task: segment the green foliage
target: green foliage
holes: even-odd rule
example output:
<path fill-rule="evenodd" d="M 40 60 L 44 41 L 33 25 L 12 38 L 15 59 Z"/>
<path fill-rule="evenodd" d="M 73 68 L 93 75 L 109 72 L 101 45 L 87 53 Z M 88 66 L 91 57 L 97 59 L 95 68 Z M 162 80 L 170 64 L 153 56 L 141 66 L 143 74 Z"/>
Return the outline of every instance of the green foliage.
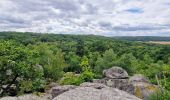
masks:
<path fill-rule="evenodd" d="M 1 88 L 3 85 L 7 85 L 7 87 L 3 89 L 3 90 L 2 94 L 7 93 L 10 88 L 11 85 L 14 84 L 17 86 L 19 85 L 17 84 L 21 82 L 24 80 L 30 80 L 32 81 L 36 79 L 42 79 L 43 81 L 43 71 L 41 74 L 41 70 L 36 66 L 36 58 L 40 57 L 39 56 L 39 55 L 37 52 L 37 51 L 29 49 L 22 45 L 16 43 L 12 41 L 1 41 L 0 44 L 0 80 L 1 80 L 0 84 Z M 17 78 L 22 78 L 22 80 L 18 81 Z M 16 87 L 19 88 L 20 90 L 20 87 Z"/>
<path fill-rule="evenodd" d="M 36 45 L 35 49 L 36 47 L 36 49 L 39 53 L 41 57 L 37 60 L 39 60 L 39 64 L 43 67 L 44 71 L 44 77 L 48 79 L 56 81 L 57 80 L 62 77 L 63 73 L 63 69 L 67 66 L 65 63 L 65 61 L 62 53 L 60 49 L 59 49 L 54 46 L 49 46 L 49 44 L 47 44 L 43 43 L 45 44 Z"/>
<path fill-rule="evenodd" d="M 132 74 L 136 72 L 134 71 L 138 68 L 136 68 L 138 63 L 138 60 L 134 57 L 132 53 L 128 53 L 130 54 L 124 54 L 120 57 L 118 65 L 125 69 L 128 73 Z"/>
<path fill-rule="evenodd" d="M 118 61 L 117 55 L 116 55 L 112 49 L 108 49 L 110 50 L 107 50 L 104 52 L 103 57 L 99 57 L 96 62 L 96 67 L 95 65 L 94 70 L 98 73 L 103 73 L 101 72 L 105 69 L 107 69 L 115 65 L 117 65 Z"/>
<path fill-rule="evenodd" d="M 170 100 L 170 92 L 166 91 L 164 92 L 159 92 L 154 94 L 150 96 L 149 100 Z"/>
<path fill-rule="evenodd" d="M 77 72 L 77 73 L 81 72 L 81 66 L 79 64 L 81 59 L 78 55 L 77 56 L 75 52 L 70 52 L 65 56 L 66 62 L 67 60 L 68 67 L 65 68 L 66 73 L 68 71 Z"/>
<path fill-rule="evenodd" d="M 82 59 L 82 60 L 80 64 L 81 68 L 82 66 L 82 71 L 83 71 L 80 76 L 80 77 L 84 82 L 91 81 L 92 81 L 93 77 L 94 79 L 94 74 L 91 69 L 89 64 L 89 60 L 85 55 Z"/>
<path fill-rule="evenodd" d="M 81 84 L 83 80 L 82 81 L 80 77 L 79 79 L 79 76 L 72 72 L 69 72 L 65 73 L 63 78 L 61 79 L 59 83 L 65 85 L 80 85 Z"/>
<path fill-rule="evenodd" d="M 20 88 L 20 94 L 26 93 L 33 92 L 33 82 L 31 81 L 22 81 L 20 82 L 20 86 L 21 90 Z"/>
<path fill-rule="evenodd" d="M 170 65 L 170 45 L 166 45 L 152 44 L 141 42 L 133 42 L 116 40 L 112 38 L 99 36 L 89 35 L 75 35 L 53 34 L 40 34 L 30 33 L 8 32 L 0 32 L 0 92 L 1 96 L 5 94 L 12 95 L 24 92 L 28 92 L 41 91 L 47 83 L 53 81 L 55 82 L 61 80 L 60 82 L 63 84 L 69 84 L 78 85 L 83 82 L 90 81 L 94 78 L 102 78 L 102 71 L 113 66 L 119 66 L 127 70 L 128 74 L 132 75 L 136 73 L 143 74 L 149 78 L 152 83 L 156 84 L 158 83 L 155 77 L 156 75 L 160 84 L 166 90 L 170 91 Z M 11 94 L 10 88 L 11 84 L 17 87 L 15 92 L 17 93 Z M 149 37 L 145 38 L 147 40 L 152 38 Z M 5 89 L 4 86 L 9 86 Z M 72 73 L 66 73 L 70 71 Z M 64 73 L 64 79 L 62 77 Z"/>

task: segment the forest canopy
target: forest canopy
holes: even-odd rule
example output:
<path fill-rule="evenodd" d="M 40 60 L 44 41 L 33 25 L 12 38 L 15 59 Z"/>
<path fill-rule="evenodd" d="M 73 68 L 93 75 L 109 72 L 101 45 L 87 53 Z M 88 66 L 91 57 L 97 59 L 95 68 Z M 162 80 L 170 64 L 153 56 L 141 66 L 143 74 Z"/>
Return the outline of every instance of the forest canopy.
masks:
<path fill-rule="evenodd" d="M 155 78 L 156 75 L 159 79 L 161 86 L 170 92 L 170 45 L 151 44 L 142 42 L 133 42 L 116 39 L 108 37 L 99 36 L 91 35 L 75 35 L 53 34 L 24 33 L 14 32 L 0 32 L 0 92 L 1 96 L 6 95 L 18 95 L 24 93 L 28 93 L 37 91 L 42 92 L 48 83 L 53 82 L 58 82 L 61 84 L 69 84 L 78 85 L 83 82 L 90 81 L 94 78 L 102 78 L 102 71 L 113 66 L 119 66 L 127 70 L 130 75 L 137 74 L 142 74 L 149 78 L 153 84 L 157 84 L 157 80 Z"/>

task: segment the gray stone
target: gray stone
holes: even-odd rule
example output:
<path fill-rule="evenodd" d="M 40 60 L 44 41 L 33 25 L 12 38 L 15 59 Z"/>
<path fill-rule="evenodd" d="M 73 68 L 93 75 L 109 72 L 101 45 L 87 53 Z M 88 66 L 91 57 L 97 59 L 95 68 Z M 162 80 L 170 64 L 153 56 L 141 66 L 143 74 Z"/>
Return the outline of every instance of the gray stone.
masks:
<path fill-rule="evenodd" d="M 129 77 L 127 72 L 123 69 L 120 67 L 115 67 L 117 66 L 113 67 L 109 69 L 104 70 L 103 73 L 104 76 L 111 79 L 121 79 L 128 78 Z"/>
<path fill-rule="evenodd" d="M 135 74 L 134 76 L 130 77 L 129 81 L 133 83 L 138 82 L 142 82 L 149 83 L 149 81 L 144 75 L 140 74 Z"/>
<path fill-rule="evenodd" d="M 89 87 L 78 87 L 80 88 L 73 89 L 69 91 L 63 93 L 53 99 L 54 100 L 142 100 L 138 98 L 123 91 L 113 88 L 107 88 L 97 89 Z"/>
<path fill-rule="evenodd" d="M 116 88 L 127 92 L 131 94 L 134 94 L 134 88 L 133 84 L 130 83 L 128 79 L 116 79 L 102 78 L 104 79 L 99 80 L 101 79 L 93 80 L 94 83 L 100 83 L 105 85 L 109 87 Z"/>
<path fill-rule="evenodd" d="M 101 79 L 93 79 L 93 83 L 97 83 L 106 84 L 106 82 L 105 78 Z"/>
<path fill-rule="evenodd" d="M 18 100 L 18 98 L 16 97 L 2 97 L 4 98 L 0 98 L 0 100 Z"/>
<path fill-rule="evenodd" d="M 23 95 L 18 97 L 4 97 L 0 99 L 1 100 L 50 100 L 53 99 L 49 96 L 51 95 L 45 95 L 39 96 L 32 94 L 25 94 L 27 95 Z"/>
<path fill-rule="evenodd" d="M 97 89 L 108 88 L 106 85 L 98 83 L 94 83 L 86 82 L 81 84 L 80 83 L 80 87 L 91 87 Z"/>
<path fill-rule="evenodd" d="M 52 88 L 51 91 L 52 98 L 53 98 L 59 95 L 60 94 L 61 94 L 69 90 L 74 89 L 78 86 L 70 85 L 65 85 L 63 86 L 57 86 Z"/>
<path fill-rule="evenodd" d="M 106 86 L 113 87 L 111 88 L 116 88 L 127 92 L 131 94 L 134 94 L 134 87 L 131 83 L 130 84 L 128 79 L 127 79 L 106 79 Z"/>
<path fill-rule="evenodd" d="M 158 86 L 148 83 L 140 82 L 135 82 L 137 83 L 133 83 L 134 88 L 135 86 L 134 92 L 135 94 L 134 95 L 144 100 L 149 100 L 150 95 L 151 95 L 161 90 L 160 89 Z"/>
<path fill-rule="evenodd" d="M 135 95 L 140 98 L 144 100 L 148 100 L 150 95 L 151 95 L 157 92 L 158 91 L 160 91 L 160 88 L 157 86 L 150 83 L 149 84 L 149 80 L 144 76 L 140 74 L 135 74 L 134 76 L 130 77 L 129 81 L 131 81 L 129 82 L 133 85 L 134 89 L 134 95 Z"/>
<path fill-rule="evenodd" d="M 47 93 L 51 93 L 53 87 L 55 87 L 59 86 L 59 84 L 54 82 L 52 82 L 46 86 L 45 91 Z"/>

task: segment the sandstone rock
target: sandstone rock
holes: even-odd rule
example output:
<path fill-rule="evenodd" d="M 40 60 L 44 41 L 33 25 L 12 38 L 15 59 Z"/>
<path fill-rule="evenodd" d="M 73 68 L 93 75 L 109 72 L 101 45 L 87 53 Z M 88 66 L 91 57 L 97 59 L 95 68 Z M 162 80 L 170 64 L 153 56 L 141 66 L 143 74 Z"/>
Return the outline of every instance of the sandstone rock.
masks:
<path fill-rule="evenodd" d="M 105 79 L 107 78 L 102 78 L 104 79 L 92 79 L 94 80 L 91 82 L 96 83 L 106 84 L 106 80 Z"/>
<path fill-rule="evenodd" d="M 92 83 L 86 82 L 81 84 L 80 83 L 80 87 L 91 87 L 97 89 L 108 88 L 106 85 L 98 83 Z"/>
<path fill-rule="evenodd" d="M 4 98 L 0 98 L 0 100 L 18 100 L 18 98 L 16 97 L 2 97 Z"/>
<path fill-rule="evenodd" d="M 47 100 L 45 98 L 37 96 L 38 95 L 28 94 L 26 95 L 20 96 L 19 95 L 18 100 Z"/>
<path fill-rule="evenodd" d="M 72 89 L 74 89 L 78 86 L 70 85 L 66 85 L 62 86 L 57 86 L 52 88 L 51 91 L 52 98 L 56 97 L 57 96 L 62 93 Z"/>
<path fill-rule="evenodd" d="M 100 83 L 105 85 L 109 87 L 116 88 L 127 92 L 131 94 L 134 94 L 134 88 L 133 84 L 130 83 L 128 79 L 114 79 L 105 78 L 101 79 L 93 80 L 94 83 Z"/>
<path fill-rule="evenodd" d="M 153 95 L 151 94 L 155 93 L 160 90 L 159 87 L 148 82 L 150 81 L 144 76 L 140 74 L 135 74 L 134 76 L 130 77 L 129 81 L 134 87 L 134 95 L 135 95 L 140 98 L 144 100 L 148 100 L 150 95 Z"/>
<path fill-rule="evenodd" d="M 106 86 L 113 87 L 111 88 L 116 88 L 127 92 L 131 94 L 134 94 L 134 87 L 131 83 L 130 84 L 128 79 L 127 79 L 106 79 Z"/>
<path fill-rule="evenodd" d="M 104 70 L 103 72 L 104 76 L 108 77 L 106 78 L 117 79 L 121 79 L 128 78 L 129 77 L 127 72 L 123 69 L 120 67 L 115 67 L 117 66 L 113 67 L 109 69 Z"/>
<path fill-rule="evenodd" d="M 140 98 L 144 100 L 148 100 L 150 95 L 151 95 L 159 91 L 160 91 L 159 87 L 155 85 L 147 83 L 141 82 L 136 82 L 138 83 L 133 83 L 133 87 L 134 85 L 135 89 L 134 88 L 135 94 L 133 94 Z"/>
<path fill-rule="evenodd" d="M 63 93 L 53 99 L 54 100 L 142 100 L 138 98 L 123 91 L 113 88 L 107 88 L 97 89 L 89 87 L 78 87 L 80 88 L 73 89 L 69 91 Z"/>
<path fill-rule="evenodd" d="M 45 89 L 46 94 L 47 93 L 51 93 L 53 87 L 55 87 L 59 86 L 59 84 L 54 82 L 53 82 L 49 84 L 48 84 Z"/>
<path fill-rule="evenodd" d="M 130 77 L 129 81 L 133 83 L 136 82 L 142 82 L 149 83 L 149 81 L 144 75 L 140 74 L 135 74 L 134 76 Z"/>
<path fill-rule="evenodd" d="M 17 97 L 4 97 L 0 99 L 1 100 L 50 100 L 52 99 L 48 96 L 46 96 L 42 95 L 44 96 L 39 96 L 32 94 L 26 94 L 28 95 L 24 95 Z"/>

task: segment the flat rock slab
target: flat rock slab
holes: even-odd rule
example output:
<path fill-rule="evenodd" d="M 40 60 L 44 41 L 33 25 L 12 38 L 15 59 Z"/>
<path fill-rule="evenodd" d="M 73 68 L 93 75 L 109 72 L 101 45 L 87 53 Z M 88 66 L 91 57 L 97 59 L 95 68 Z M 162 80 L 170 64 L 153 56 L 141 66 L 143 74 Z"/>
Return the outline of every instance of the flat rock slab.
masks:
<path fill-rule="evenodd" d="M 89 87 L 80 87 L 75 89 L 74 89 L 63 93 L 54 98 L 53 100 L 142 100 L 138 98 L 123 91 L 113 88 L 107 88 L 97 89 Z"/>
<path fill-rule="evenodd" d="M 24 95 L 17 97 L 6 97 L 0 98 L 0 100 L 51 100 L 51 97 L 47 95 L 41 96 L 39 96 L 31 94 L 26 94 L 28 95 Z"/>
<path fill-rule="evenodd" d="M 94 83 L 86 82 L 81 84 L 80 83 L 80 87 L 91 87 L 97 89 L 108 88 L 110 88 L 105 85 L 100 83 Z"/>

